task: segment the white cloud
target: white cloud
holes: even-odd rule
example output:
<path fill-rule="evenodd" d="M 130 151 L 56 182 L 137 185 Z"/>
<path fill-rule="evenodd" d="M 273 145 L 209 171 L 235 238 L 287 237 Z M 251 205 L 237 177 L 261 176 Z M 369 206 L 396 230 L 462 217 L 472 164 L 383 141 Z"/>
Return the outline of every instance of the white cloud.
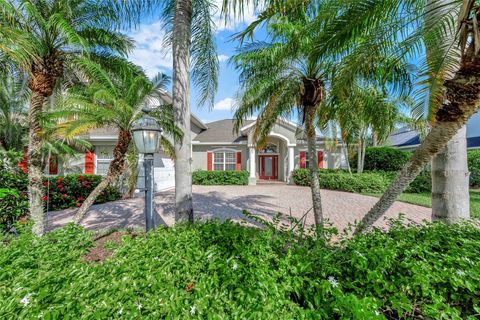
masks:
<path fill-rule="evenodd" d="M 132 32 L 130 35 L 135 41 L 136 46 L 132 53 L 130 54 L 129 59 L 136 64 L 144 68 L 148 76 L 152 77 L 159 72 L 164 72 L 167 70 L 171 70 L 173 66 L 172 55 L 170 48 L 166 48 L 163 44 L 165 36 L 165 33 L 162 29 L 161 22 L 157 22 L 149 24 L 141 24 L 138 29 Z"/>
<path fill-rule="evenodd" d="M 231 109 L 235 106 L 236 102 L 233 98 L 228 97 L 218 102 L 214 105 L 214 109 L 217 110 L 233 110 Z"/>
<path fill-rule="evenodd" d="M 219 57 L 218 58 L 219 62 L 224 62 L 228 60 L 229 58 L 229 56 L 221 54 L 217 56 Z"/>
<path fill-rule="evenodd" d="M 257 16 L 251 5 L 249 5 L 244 9 L 244 13 L 242 19 L 234 19 L 233 17 L 229 17 L 225 23 L 225 17 L 221 17 L 221 11 L 223 0 L 215 0 L 218 11 L 214 14 L 213 19 L 217 28 L 217 32 L 228 30 L 228 31 L 232 31 L 237 30 L 238 27 L 247 25 L 251 23 L 256 20 Z"/>

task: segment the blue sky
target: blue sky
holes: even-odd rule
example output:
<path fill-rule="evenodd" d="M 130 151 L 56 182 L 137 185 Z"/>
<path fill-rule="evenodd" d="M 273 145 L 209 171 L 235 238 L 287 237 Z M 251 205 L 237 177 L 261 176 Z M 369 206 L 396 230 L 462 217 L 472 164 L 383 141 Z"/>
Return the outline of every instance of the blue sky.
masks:
<path fill-rule="evenodd" d="M 219 82 L 218 90 L 215 99 L 215 106 L 212 111 L 206 106 L 201 107 L 197 105 L 196 100 L 197 92 L 196 88 L 192 85 L 192 91 L 191 108 L 192 112 L 205 122 L 209 122 L 226 118 L 232 118 L 232 106 L 234 103 L 234 98 L 238 88 L 238 74 L 234 69 L 232 65 L 227 62 L 229 58 L 234 55 L 239 43 L 231 40 L 232 35 L 240 31 L 256 18 L 253 10 L 246 10 L 243 21 L 232 22 L 227 25 L 222 20 L 219 15 L 214 15 L 214 20 L 217 26 L 217 31 L 215 36 L 217 45 L 217 51 L 220 63 Z M 144 68 L 150 78 L 158 72 L 163 72 L 171 76 L 172 66 L 172 62 L 171 51 L 167 50 L 163 45 L 164 34 L 159 19 L 153 18 L 145 18 L 137 28 L 129 33 L 136 42 L 136 47 L 129 57 L 131 61 Z M 220 3 L 222 0 L 215 0 Z"/>

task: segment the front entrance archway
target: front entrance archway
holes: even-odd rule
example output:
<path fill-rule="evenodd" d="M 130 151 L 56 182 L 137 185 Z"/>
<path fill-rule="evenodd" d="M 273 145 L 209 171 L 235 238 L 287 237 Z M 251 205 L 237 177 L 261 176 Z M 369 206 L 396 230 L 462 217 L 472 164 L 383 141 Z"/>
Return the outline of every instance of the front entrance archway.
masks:
<path fill-rule="evenodd" d="M 278 178 L 278 155 L 273 155 L 265 154 L 263 155 L 259 155 L 259 177 L 260 179 L 269 180 L 277 180 Z"/>

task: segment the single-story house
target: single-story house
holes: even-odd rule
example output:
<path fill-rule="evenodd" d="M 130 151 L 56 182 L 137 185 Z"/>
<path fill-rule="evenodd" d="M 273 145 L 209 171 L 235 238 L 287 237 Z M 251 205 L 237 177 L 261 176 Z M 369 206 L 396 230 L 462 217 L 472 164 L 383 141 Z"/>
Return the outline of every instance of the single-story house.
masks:
<path fill-rule="evenodd" d="M 408 127 L 403 127 L 391 134 L 388 139 L 386 145 L 390 146 L 407 151 L 411 151 L 415 149 L 419 146 L 421 142 L 419 133 L 415 130 Z M 475 113 L 467 123 L 467 149 L 480 149 L 480 113 Z"/>
<path fill-rule="evenodd" d="M 307 147 L 301 127 L 287 120 L 278 120 L 269 134 L 265 145 L 261 150 L 257 150 L 255 141 L 253 141 L 253 132 L 256 120 L 247 120 L 237 133 L 234 129 L 234 120 L 228 119 L 205 123 L 191 113 L 192 165 L 192 170 L 249 170 L 249 184 L 255 184 L 260 180 L 273 180 L 291 182 L 291 173 L 296 168 L 308 168 L 308 158 Z M 113 149 L 117 140 L 117 133 L 115 129 L 109 128 L 102 128 L 89 131 L 83 138 L 92 144 L 93 148 L 84 154 L 73 158 L 57 167 L 47 166 L 46 173 L 57 174 L 77 173 L 98 174 L 102 175 L 107 173 L 109 164 L 113 157 Z M 343 152 L 343 147 L 340 141 L 333 142 L 319 135 L 317 139 L 318 161 L 319 168 L 335 168 L 344 167 L 346 162 Z M 161 190 L 174 186 L 174 162 L 161 150 L 154 155 L 154 172 L 155 190 Z M 141 170 L 139 176 L 139 186 L 143 185 L 143 170 Z M 170 96 L 166 96 L 169 104 Z M 143 169 L 143 165 L 138 166 Z"/>

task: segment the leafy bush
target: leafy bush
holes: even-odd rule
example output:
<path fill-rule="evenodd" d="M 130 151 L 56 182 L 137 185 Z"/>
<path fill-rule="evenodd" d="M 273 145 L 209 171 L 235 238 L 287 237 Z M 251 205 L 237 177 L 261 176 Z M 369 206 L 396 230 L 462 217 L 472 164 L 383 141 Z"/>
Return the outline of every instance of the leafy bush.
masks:
<path fill-rule="evenodd" d="M 21 161 L 23 157 L 23 153 L 15 150 L 10 150 L 6 151 L 4 150 L 0 150 L 0 171 L 3 172 L 7 172 L 14 173 L 19 172 L 21 171 L 19 166 L 18 165 L 20 161 Z"/>
<path fill-rule="evenodd" d="M 53 211 L 80 206 L 90 193 L 100 182 L 102 177 L 98 175 L 93 175 L 73 174 L 75 175 L 55 176 L 50 176 L 42 178 L 45 190 L 44 200 L 48 210 Z M 0 188 L 6 188 L 15 190 L 21 194 L 26 194 L 28 187 L 28 177 L 25 173 L 10 174 L 3 171 L 0 175 Z M 102 203 L 119 199 L 121 195 L 115 186 L 108 186 L 104 192 L 98 197 L 96 203 Z"/>
<path fill-rule="evenodd" d="M 160 228 L 144 237 L 124 236 L 122 244 L 111 244 L 115 251 L 112 257 L 101 263 L 87 263 L 81 257 L 92 245 L 90 233 L 72 226 L 51 232 L 39 239 L 26 232 L 6 244 L 0 244 L 0 318 L 39 319 L 111 319 L 115 318 L 132 319 L 410 319 L 474 319 L 480 308 L 480 262 L 478 258 L 480 229 L 467 225 L 447 226 L 439 223 L 427 226 L 406 228 L 396 224 L 386 233 L 376 231 L 334 244 L 328 245 L 309 237 L 292 241 L 291 235 L 267 229 L 248 228 L 232 223 L 207 222 L 203 224 L 177 225 L 172 228 Z"/>
<path fill-rule="evenodd" d="M 480 187 L 480 150 L 472 150 L 468 151 L 468 165 L 470 173 L 470 184 L 471 186 Z"/>
<path fill-rule="evenodd" d="M 330 171 L 318 170 L 320 187 L 324 189 L 345 191 L 348 192 L 355 192 L 360 193 L 364 192 L 369 193 L 374 193 L 383 192 L 386 188 L 388 186 L 389 180 L 386 176 L 381 173 L 372 172 L 359 174 L 357 173 L 349 174 L 348 172 L 340 170 L 336 171 Z M 296 169 L 293 173 L 293 179 L 295 184 L 305 186 L 310 186 L 311 179 L 309 169 Z"/>
<path fill-rule="evenodd" d="M 319 176 L 320 187 L 325 189 L 359 193 L 383 193 L 386 189 L 391 181 L 396 177 L 397 172 L 372 171 L 360 173 L 353 173 L 350 175 L 347 171 L 341 170 L 324 170 L 318 170 Z M 405 192 L 412 193 L 431 192 L 431 175 L 430 171 L 425 170 L 411 183 Z M 295 184 L 302 186 L 310 186 L 311 177 L 309 169 L 295 169 L 292 175 Z"/>
<path fill-rule="evenodd" d="M 384 171 L 400 171 L 410 158 L 410 153 L 397 149 L 389 147 L 370 147 L 366 149 L 365 154 L 364 170 L 367 171 L 375 170 Z M 357 162 L 356 156 L 351 163 L 352 167 L 356 168 Z"/>
<path fill-rule="evenodd" d="M 28 200 L 26 192 L 19 192 L 13 189 L 8 189 L 0 188 L 0 231 L 8 231 L 19 218 L 26 215 L 28 211 Z"/>
<path fill-rule="evenodd" d="M 247 185 L 249 175 L 248 171 L 243 170 L 241 171 L 210 171 L 198 170 L 193 172 L 192 179 L 192 183 L 196 185 Z"/>

